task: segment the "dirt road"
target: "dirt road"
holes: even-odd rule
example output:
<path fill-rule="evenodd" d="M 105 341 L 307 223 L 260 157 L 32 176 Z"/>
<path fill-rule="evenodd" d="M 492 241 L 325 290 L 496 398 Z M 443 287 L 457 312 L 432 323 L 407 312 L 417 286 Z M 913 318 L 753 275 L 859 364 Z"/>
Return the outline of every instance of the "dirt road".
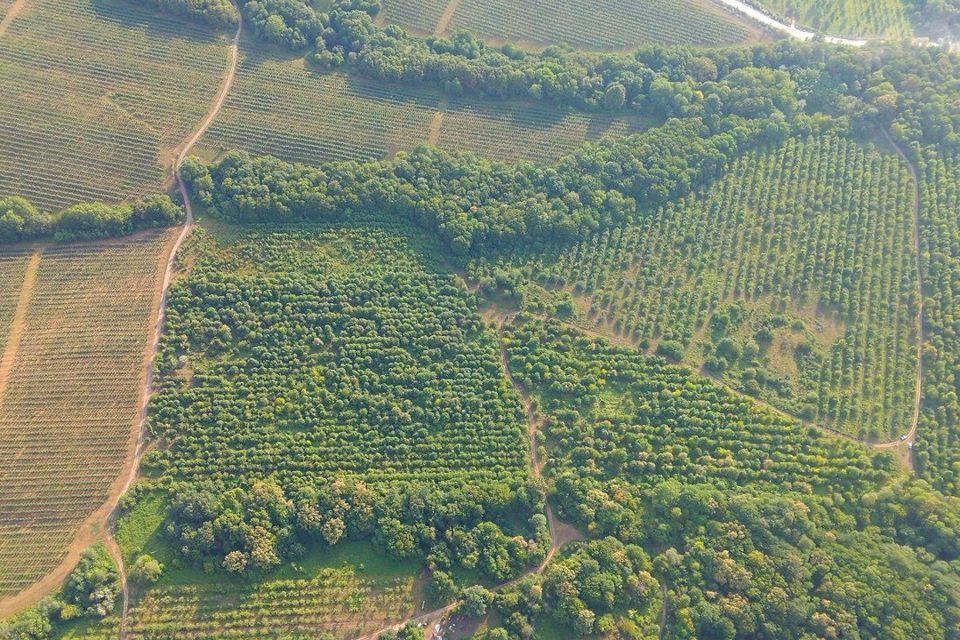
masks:
<path fill-rule="evenodd" d="M 0 407 L 2 407 L 6 390 L 26 324 L 26 315 L 32 295 L 41 258 L 41 251 L 37 250 L 31 256 L 25 271 L 7 340 L 3 351 L 0 355 Z"/>
<path fill-rule="evenodd" d="M 141 389 L 140 416 L 133 462 L 130 466 L 123 488 L 116 497 L 110 519 L 113 523 L 116 519 L 116 508 L 120 498 L 129 488 L 137 477 L 146 439 L 146 424 L 149 398 L 153 384 L 154 366 L 164 325 L 167 293 L 173 278 L 177 252 L 192 229 L 194 218 L 188 191 L 181 177 L 180 169 L 184 160 L 218 115 L 234 82 L 239 58 L 239 47 L 243 25 L 242 13 L 234 1 L 238 14 L 237 28 L 231 44 L 228 64 L 216 96 L 204 119 L 178 151 L 173 169 L 175 180 L 185 208 L 185 221 L 168 254 L 162 283 L 159 289 L 160 299 L 145 362 L 145 372 Z M 120 640 L 126 640 L 127 617 L 129 606 L 129 592 L 127 588 L 123 560 L 112 534 L 111 527 L 107 527 L 107 542 L 117 565 L 122 579 L 122 609 L 120 627 Z"/>
<path fill-rule="evenodd" d="M 882 134 L 908 167 L 912 175 L 914 190 L 913 219 L 913 237 L 918 305 L 916 320 L 917 344 L 917 376 L 915 388 L 914 409 L 911 427 L 907 435 L 906 442 L 914 442 L 919 420 L 922 399 L 923 365 L 922 355 L 925 338 L 924 309 L 920 240 L 921 210 L 920 175 L 913 162 L 885 129 L 881 127 Z M 881 448 L 889 448 L 901 445 L 901 441 L 876 445 Z"/>
<path fill-rule="evenodd" d="M 15 0 L 15 2 L 10 6 L 0 22 L 0 38 L 4 35 L 15 18 L 20 14 L 27 4 L 27 0 Z"/>

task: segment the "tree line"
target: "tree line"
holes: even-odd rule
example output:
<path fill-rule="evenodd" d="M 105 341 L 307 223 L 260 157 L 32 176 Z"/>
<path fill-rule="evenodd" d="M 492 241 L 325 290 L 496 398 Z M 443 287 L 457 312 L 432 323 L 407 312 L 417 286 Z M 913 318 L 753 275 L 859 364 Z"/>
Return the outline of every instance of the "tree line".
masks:
<path fill-rule="evenodd" d="M 101 203 L 85 203 L 74 205 L 55 213 L 41 211 L 24 198 L 18 196 L 0 197 L 0 244 L 51 239 L 60 242 L 100 239 L 127 235 L 143 229 L 171 226 L 181 223 L 184 218 L 184 210 L 167 195 L 156 195 L 143 198 L 130 203 L 111 204 Z"/>

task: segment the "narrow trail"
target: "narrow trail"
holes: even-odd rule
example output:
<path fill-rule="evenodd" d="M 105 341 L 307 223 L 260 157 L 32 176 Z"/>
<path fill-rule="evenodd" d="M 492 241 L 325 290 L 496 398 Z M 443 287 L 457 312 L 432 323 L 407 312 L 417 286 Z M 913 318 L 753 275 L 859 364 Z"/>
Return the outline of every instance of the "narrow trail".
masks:
<path fill-rule="evenodd" d="M 427 145 L 436 147 L 439 141 L 443 121 L 445 113 L 449 106 L 449 100 L 444 96 L 440 101 L 434 114 L 428 129 L 428 136 Z"/>
<path fill-rule="evenodd" d="M 449 1 L 443 12 L 439 18 L 432 35 L 438 38 L 444 34 L 448 27 L 459 5 L 461 0 L 449 0 Z"/>
<path fill-rule="evenodd" d="M 123 559 L 112 533 L 118 514 L 119 499 L 127 492 L 137 476 L 146 442 L 146 426 L 149 398 L 153 384 L 154 366 L 166 316 L 166 306 L 168 290 L 173 278 L 177 252 L 193 227 L 194 218 L 189 194 L 180 172 L 183 161 L 197 142 L 207 130 L 219 113 L 234 82 L 239 58 L 239 47 L 243 26 L 243 18 L 239 6 L 234 2 L 238 15 L 237 28 L 231 44 L 228 64 L 214 100 L 204 119 L 177 153 L 173 168 L 173 172 L 185 211 L 185 221 L 168 254 L 159 293 L 155 322 L 145 355 L 144 374 L 140 392 L 139 417 L 136 429 L 137 435 L 132 459 L 124 484 L 113 500 L 106 530 L 106 543 L 117 565 L 121 576 L 122 594 L 122 608 L 119 635 L 120 640 L 126 640 L 127 615 L 129 608 L 129 593 Z"/>
<path fill-rule="evenodd" d="M 26 325 L 26 315 L 32 295 L 41 258 L 41 251 L 37 250 L 31 256 L 25 271 L 9 333 L 4 349 L 0 358 L 0 407 L 2 407 L 13 366 Z"/>
<path fill-rule="evenodd" d="M 15 0 L 13 4 L 9 7 L 2 20 L 0 20 L 0 38 L 6 33 L 14 19 L 20 14 L 27 4 L 27 0 Z"/>
<path fill-rule="evenodd" d="M 915 387 L 914 408 L 911 427 L 904 441 L 910 445 L 914 442 L 918 426 L 922 401 L 922 388 L 924 371 L 923 366 L 923 347 L 926 337 L 924 318 L 924 308 L 922 270 L 920 254 L 921 248 L 920 228 L 921 224 L 921 207 L 920 174 L 914 163 L 904 151 L 896 142 L 885 128 L 879 127 L 884 137 L 908 167 L 912 175 L 914 191 L 913 216 L 913 237 L 918 305 L 916 320 L 917 344 L 917 375 Z M 900 441 L 875 446 L 879 448 L 894 448 L 904 443 Z M 912 469 L 912 457 L 908 449 L 907 459 Z"/>
<path fill-rule="evenodd" d="M 538 417 L 531 397 L 513 375 L 509 365 L 509 360 L 503 338 L 503 330 L 506 319 L 502 315 L 499 319 L 497 331 L 501 363 L 505 377 L 520 397 L 525 410 L 528 427 L 527 432 L 530 451 L 530 461 L 531 473 L 537 478 L 542 477 L 543 462 L 540 457 L 537 436 L 544 420 Z M 551 506 L 548 502 L 545 508 L 551 542 L 551 546 L 543 561 L 536 567 L 530 568 L 517 577 L 489 589 L 495 593 L 510 587 L 528 576 L 541 574 L 559 550 L 569 543 L 582 539 L 583 535 L 575 527 L 558 519 L 555 515 Z M 376 640 L 380 634 L 389 631 L 395 631 L 410 623 L 426 625 L 428 639 L 432 637 L 432 627 L 448 614 L 454 611 L 461 601 L 457 600 L 443 607 L 413 616 L 370 634 L 359 637 L 354 640 Z"/>
<path fill-rule="evenodd" d="M 119 628 L 119 640 L 127 640 L 126 622 L 128 614 L 129 598 L 128 582 L 121 550 L 112 535 L 108 535 L 105 541 L 106 548 L 116 565 L 118 570 L 121 589 L 122 604 L 121 617 Z"/>

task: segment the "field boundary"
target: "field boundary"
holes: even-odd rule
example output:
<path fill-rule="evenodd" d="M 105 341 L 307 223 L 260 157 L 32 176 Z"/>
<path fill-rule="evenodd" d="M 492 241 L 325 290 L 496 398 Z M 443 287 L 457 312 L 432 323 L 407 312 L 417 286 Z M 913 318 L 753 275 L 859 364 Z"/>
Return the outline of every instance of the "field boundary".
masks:
<path fill-rule="evenodd" d="M 20 14 L 27 4 L 27 0 L 16 0 L 9 8 L 0 22 L 0 36 L 3 36 L 7 31 L 10 25 L 16 17 Z"/>
<path fill-rule="evenodd" d="M 448 99 L 444 97 L 439 102 L 428 129 L 428 137 L 427 144 L 434 147 L 438 145 L 445 113 L 449 107 L 449 103 Z"/>
<path fill-rule="evenodd" d="M 42 250 L 35 250 L 31 256 L 24 274 L 13 319 L 10 325 L 8 337 L 5 347 L 0 357 L 0 407 L 2 407 L 14 362 L 16 358 L 26 323 L 26 316 L 34 287 L 41 258 Z"/>
<path fill-rule="evenodd" d="M 145 359 L 144 374 L 141 379 L 141 392 L 130 437 L 134 446 L 110 491 L 104 504 L 90 515 L 79 528 L 61 563 L 50 572 L 21 591 L 0 602 L 0 618 L 12 615 L 30 606 L 49 592 L 59 588 L 79 560 L 83 550 L 104 538 L 110 549 L 110 529 L 116 518 L 119 501 L 133 483 L 139 470 L 139 463 L 145 447 L 147 405 L 153 378 L 153 368 L 163 324 L 167 290 L 172 279 L 176 253 L 192 227 L 193 217 L 189 198 L 179 174 L 180 166 L 192 148 L 209 127 L 219 112 L 233 83 L 237 67 L 242 23 L 242 15 L 231 47 L 229 59 L 217 95 L 204 119 L 178 151 L 173 169 L 184 204 L 186 219 L 166 256 L 166 265 L 156 292 L 150 316 L 157 318 L 145 347 Z M 115 557 L 120 573 L 124 574 L 122 558 Z M 124 597 L 124 611 L 128 604 Z"/>
<path fill-rule="evenodd" d="M 433 32 L 433 36 L 438 38 L 443 36 L 447 29 L 456 11 L 460 4 L 461 0 L 449 0 L 449 1 L 443 12 L 439 18 Z"/>

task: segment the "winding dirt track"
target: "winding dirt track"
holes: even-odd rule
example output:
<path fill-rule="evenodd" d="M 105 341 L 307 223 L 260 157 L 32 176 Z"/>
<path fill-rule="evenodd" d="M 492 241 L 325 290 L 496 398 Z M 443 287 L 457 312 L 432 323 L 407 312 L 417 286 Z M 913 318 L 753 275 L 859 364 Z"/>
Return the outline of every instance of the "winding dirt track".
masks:
<path fill-rule="evenodd" d="M 126 628 L 129 605 L 129 593 L 122 554 L 112 535 L 112 529 L 117 517 L 117 509 L 120 497 L 127 491 L 136 478 L 145 446 L 148 404 L 153 382 L 154 366 L 165 319 L 165 310 L 168 290 L 174 274 L 176 254 L 192 228 L 194 219 L 189 194 L 180 171 L 183 162 L 198 140 L 202 137 L 219 113 L 234 82 L 239 58 L 239 47 L 243 25 L 242 13 L 234 0 L 238 16 L 237 28 L 230 47 L 229 61 L 217 94 L 204 119 L 184 144 L 178 150 L 173 168 L 173 172 L 185 211 L 185 221 L 168 255 L 161 289 L 161 296 L 156 322 L 153 328 L 149 351 L 145 363 L 145 373 L 141 390 L 140 415 L 134 458 L 122 490 L 114 497 L 106 535 L 106 544 L 120 572 L 122 591 L 122 608 L 119 635 L 120 640 L 127 640 Z"/>
<path fill-rule="evenodd" d="M 9 7 L 2 20 L 0 20 L 0 37 L 5 34 L 13 20 L 21 13 L 27 2 L 27 0 L 15 0 L 15 2 Z"/>
<path fill-rule="evenodd" d="M 133 451 L 110 490 L 106 502 L 82 524 L 63 561 L 52 571 L 17 594 L 3 601 L 0 610 L 0 618 L 10 615 L 31 605 L 45 595 L 59 588 L 78 561 L 83 550 L 103 539 L 122 576 L 123 614 L 120 630 L 120 640 L 126 640 L 125 624 L 129 598 L 127 590 L 122 556 L 111 534 L 119 501 L 136 478 L 144 449 L 147 406 L 153 379 L 153 368 L 165 315 L 166 293 L 173 276 L 176 253 L 192 227 L 193 217 L 190 201 L 179 171 L 184 159 L 218 114 L 233 83 L 239 58 L 239 44 L 242 28 L 242 16 L 231 46 L 228 64 L 217 94 L 205 118 L 187 141 L 178 150 L 173 172 L 183 199 L 186 213 L 185 222 L 167 254 L 167 262 L 154 304 L 157 321 L 153 327 L 144 354 L 145 372 L 142 379 L 137 421 L 131 438 L 134 442 Z M 21 298 L 29 294 L 32 268 L 35 275 L 35 262 L 39 262 L 39 254 L 34 254 L 21 291 Z M 7 13 L 1 26 L 4 30 L 26 0 L 18 0 Z M 19 341 L 12 335 L 5 350 L 9 350 Z M 19 300 L 17 312 L 23 306 Z M 4 363 L 9 359 L 4 355 Z"/>
<path fill-rule="evenodd" d="M 914 187 L 913 232 L 918 308 L 916 320 L 917 342 L 917 376 L 915 388 L 914 410 L 911 427 L 906 436 L 905 441 L 912 444 L 915 440 L 920 414 L 922 400 L 923 364 L 923 346 L 925 342 L 924 306 L 922 272 L 920 253 L 920 224 L 921 206 L 920 175 L 914 163 L 883 127 L 879 127 L 885 138 L 909 168 L 912 175 Z M 893 448 L 903 444 L 899 440 L 893 442 L 873 445 L 878 448 Z"/>
<path fill-rule="evenodd" d="M 497 329 L 501 363 L 505 377 L 518 394 L 525 409 L 528 428 L 527 432 L 530 451 L 530 461 L 531 473 L 537 478 L 541 478 L 543 462 L 540 457 L 537 436 L 543 423 L 543 419 L 538 417 L 531 397 L 512 375 L 503 337 L 503 329 L 506 319 L 500 316 Z M 551 541 L 551 545 L 545 558 L 537 567 L 529 569 L 517 577 L 493 587 L 491 591 L 498 592 L 511 586 L 528 576 L 542 573 L 558 551 L 567 544 L 583 538 L 583 536 L 575 527 L 556 518 L 551 506 L 547 502 L 546 513 Z M 427 639 L 432 638 L 432 626 L 449 613 L 453 612 L 460 602 L 454 601 L 446 606 L 414 616 L 372 633 L 360 637 L 355 640 L 374 640 L 384 632 L 398 630 L 408 623 L 422 624 L 427 627 Z"/>

